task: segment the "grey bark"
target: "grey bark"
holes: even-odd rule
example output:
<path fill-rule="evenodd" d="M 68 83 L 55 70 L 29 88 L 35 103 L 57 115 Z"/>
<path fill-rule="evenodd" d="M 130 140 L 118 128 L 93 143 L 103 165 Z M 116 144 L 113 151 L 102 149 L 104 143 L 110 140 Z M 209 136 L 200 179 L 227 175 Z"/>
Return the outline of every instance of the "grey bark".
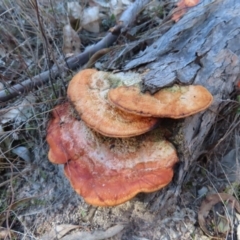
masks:
<path fill-rule="evenodd" d="M 166 203 L 170 198 L 176 200 L 180 192 L 181 185 L 190 167 L 207 147 L 207 137 L 211 128 L 214 124 L 219 112 L 229 100 L 231 94 L 234 90 L 235 85 L 240 76 L 240 1 L 234 0 L 203 0 L 200 4 L 189 10 L 182 19 L 150 46 L 145 49 L 128 62 L 124 62 L 123 70 L 140 69 L 148 71 L 143 80 L 143 91 L 147 90 L 153 93 L 162 87 L 178 82 L 185 84 L 189 83 L 203 85 L 211 92 L 214 97 L 214 101 L 210 108 L 206 111 L 184 119 L 181 123 L 181 127 L 176 137 L 182 136 L 181 141 L 176 141 L 177 149 L 179 153 L 181 163 L 180 167 L 176 172 L 175 180 L 173 184 L 158 193 L 158 200 L 153 202 L 152 208 L 166 208 Z M 111 61 L 111 68 L 118 61 Z"/>

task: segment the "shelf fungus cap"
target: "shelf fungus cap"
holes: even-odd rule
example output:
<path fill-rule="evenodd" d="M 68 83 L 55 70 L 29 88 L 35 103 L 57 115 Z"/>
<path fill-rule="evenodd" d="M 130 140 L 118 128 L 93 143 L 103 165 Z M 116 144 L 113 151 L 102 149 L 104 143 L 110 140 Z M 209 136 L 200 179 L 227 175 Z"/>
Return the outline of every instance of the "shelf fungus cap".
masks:
<path fill-rule="evenodd" d="M 71 102 L 83 121 L 91 128 L 100 133 L 106 136 L 113 137 L 130 137 L 142 134 L 153 129 L 158 124 L 158 119 L 151 117 L 143 117 L 120 110 L 109 103 L 107 97 L 107 93 L 112 86 L 119 83 L 119 78 L 113 74 L 92 69 L 86 69 L 76 74 L 70 82 L 67 91 L 68 97 Z"/>
<path fill-rule="evenodd" d="M 54 138 L 56 137 L 57 144 L 53 143 L 52 138 L 47 138 L 50 147 L 49 156 L 49 160 L 55 163 L 60 163 L 64 162 L 58 152 L 64 152 L 65 156 L 64 160 L 68 159 L 64 168 L 65 174 L 75 191 L 83 197 L 87 203 L 98 206 L 112 206 L 120 204 L 131 199 L 139 192 L 152 192 L 162 188 L 171 182 L 173 175 L 173 166 L 178 160 L 177 154 L 175 149 L 171 143 L 163 139 L 159 129 L 156 129 L 140 136 L 122 139 L 105 137 L 87 127 L 84 121 L 76 119 L 72 113 L 70 105 L 66 103 L 56 107 L 53 112 L 53 117 L 48 128 L 48 135 L 52 135 L 52 131 L 56 132 Z M 57 147 L 60 146 L 60 151 Z"/>
<path fill-rule="evenodd" d="M 175 85 L 171 87 L 164 88 L 152 95 L 149 93 L 142 93 L 138 85 L 131 86 L 122 86 L 112 89 L 108 93 L 108 98 L 110 102 L 118 108 L 124 111 L 135 114 L 143 116 L 147 116 L 158 117 L 162 118 L 165 117 L 177 119 L 189 116 L 206 109 L 212 102 L 213 98 L 211 94 L 207 89 L 202 86 L 198 85 L 193 85 L 185 86 Z"/>
<path fill-rule="evenodd" d="M 52 112 L 52 117 L 48 123 L 48 126 L 46 139 L 50 148 L 48 154 L 48 159 L 53 163 L 59 164 L 63 164 L 67 162 L 69 160 L 69 156 L 68 151 L 65 150 L 66 144 L 64 144 L 64 140 L 60 138 L 59 137 L 62 122 L 64 122 L 65 111 L 69 112 L 69 108 L 68 104 L 64 104 L 60 107 L 56 107 Z M 69 131 L 66 128 L 65 131 Z"/>

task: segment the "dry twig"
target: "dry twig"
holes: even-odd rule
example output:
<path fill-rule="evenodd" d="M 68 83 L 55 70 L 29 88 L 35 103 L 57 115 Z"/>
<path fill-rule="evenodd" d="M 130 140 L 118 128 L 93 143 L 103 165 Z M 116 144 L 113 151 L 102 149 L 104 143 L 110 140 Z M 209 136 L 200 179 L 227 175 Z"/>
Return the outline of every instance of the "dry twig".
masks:
<path fill-rule="evenodd" d="M 117 39 L 120 34 L 121 33 L 125 32 L 135 19 L 138 14 L 151 0 L 137 0 L 125 10 L 119 20 L 117 25 L 111 29 L 111 31 L 100 41 L 96 44 L 89 47 L 86 51 L 66 60 L 66 62 L 60 65 L 54 65 L 51 69 L 31 78 L 27 79 L 20 83 L 8 88 L 6 88 L 0 91 L 0 102 L 5 102 L 19 95 L 26 93 L 30 91 L 36 87 L 40 86 L 46 83 L 51 79 L 55 79 L 59 76 L 64 72 L 70 69 L 71 70 L 78 68 L 88 62 L 88 61 L 93 54 L 97 52 L 101 49 L 111 46 Z"/>

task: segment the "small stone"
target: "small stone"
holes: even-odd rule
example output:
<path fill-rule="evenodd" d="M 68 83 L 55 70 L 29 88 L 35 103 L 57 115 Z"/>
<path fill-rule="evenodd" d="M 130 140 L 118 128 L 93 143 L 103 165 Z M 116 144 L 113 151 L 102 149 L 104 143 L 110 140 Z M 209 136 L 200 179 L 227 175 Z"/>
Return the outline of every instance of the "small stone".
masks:
<path fill-rule="evenodd" d="M 198 191 L 198 196 L 199 198 L 207 194 L 208 190 L 208 188 L 204 186 L 205 187 L 203 187 L 199 190 Z"/>

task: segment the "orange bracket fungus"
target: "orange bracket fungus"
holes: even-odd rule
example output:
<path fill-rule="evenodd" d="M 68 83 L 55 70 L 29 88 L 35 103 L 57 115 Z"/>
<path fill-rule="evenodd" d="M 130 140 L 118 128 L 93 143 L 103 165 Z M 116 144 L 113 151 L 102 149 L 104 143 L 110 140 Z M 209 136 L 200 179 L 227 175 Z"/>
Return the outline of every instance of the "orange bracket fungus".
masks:
<path fill-rule="evenodd" d="M 162 138 L 160 129 L 156 129 L 140 136 L 128 138 L 111 138 L 103 136 L 87 127 L 83 121 L 76 118 L 72 107 L 68 102 L 55 107 L 52 118 L 49 123 L 47 134 L 47 140 L 50 146 L 49 159 L 51 162 L 60 164 L 65 163 L 64 171 L 71 184 L 75 191 L 83 197 L 87 203 L 98 206 L 112 206 L 120 204 L 130 199 L 140 192 L 152 192 L 162 188 L 171 182 L 173 175 L 173 166 L 178 160 L 176 151 L 172 144 Z"/>
<path fill-rule="evenodd" d="M 161 129 L 156 127 L 159 117 L 181 118 L 194 114 L 207 108 L 212 103 L 212 95 L 203 86 L 182 86 L 176 85 L 163 89 L 152 95 L 148 93 L 142 93 L 138 84 L 141 80 L 141 74 L 129 73 L 121 73 L 113 74 L 92 69 L 87 69 L 76 74 L 70 82 L 67 93 L 69 101 L 54 108 L 47 132 L 47 141 L 50 147 L 48 155 L 50 162 L 58 164 L 64 164 L 64 172 L 75 191 L 83 197 L 87 203 L 98 206 L 112 206 L 120 204 L 130 199 L 140 192 L 152 192 L 162 188 L 171 182 L 173 175 L 173 168 L 178 159 L 176 151 L 173 145 L 162 137 Z"/>
<path fill-rule="evenodd" d="M 108 90 L 115 84 L 119 83 L 121 79 L 120 75 L 112 74 L 92 69 L 88 69 L 81 71 L 73 77 L 69 84 L 67 93 L 70 101 L 81 118 L 89 127 L 106 136 L 113 137 L 121 137 L 121 138 L 139 135 L 149 131 L 157 125 L 159 119 L 153 118 L 147 118 L 125 112 L 118 109 L 113 106 L 108 102 L 107 97 Z"/>
<path fill-rule="evenodd" d="M 138 85 L 134 85 L 132 86 L 120 86 L 113 89 L 109 90 L 108 94 L 108 98 L 110 102 L 118 108 L 124 111 L 142 116 L 155 117 L 165 118 L 165 117 L 177 119 L 189 116 L 206 109 L 212 102 L 213 98 L 211 94 L 207 89 L 202 86 L 198 85 L 193 85 L 185 86 L 175 85 L 171 87 L 164 88 L 152 95 L 149 93 L 142 93 Z"/>

